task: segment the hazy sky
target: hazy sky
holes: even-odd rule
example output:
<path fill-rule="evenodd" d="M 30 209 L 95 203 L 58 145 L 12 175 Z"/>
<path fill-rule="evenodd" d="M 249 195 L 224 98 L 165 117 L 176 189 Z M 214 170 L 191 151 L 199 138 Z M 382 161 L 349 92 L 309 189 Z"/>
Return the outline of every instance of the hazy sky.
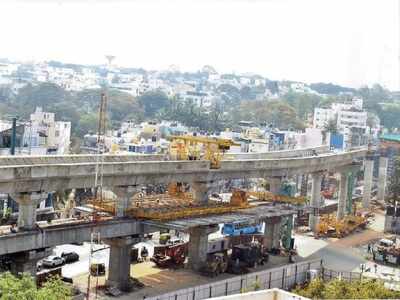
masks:
<path fill-rule="evenodd" d="M 104 54 L 114 54 L 117 58 L 115 63 L 122 66 L 141 67 L 149 69 L 164 69 L 173 64 L 180 66 L 181 70 L 196 70 L 207 64 L 213 65 L 219 72 L 254 72 L 272 79 L 288 79 L 309 82 L 325 81 L 354 86 L 379 82 L 389 88 L 399 89 L 398 68 L 399 15 L 398 0 L 129 0 L 79 0 L 25 0 L 0 0 L 0 57 L 41 60 L 55 59 L 75 63 L 100 64 L 105 62 Z"/>

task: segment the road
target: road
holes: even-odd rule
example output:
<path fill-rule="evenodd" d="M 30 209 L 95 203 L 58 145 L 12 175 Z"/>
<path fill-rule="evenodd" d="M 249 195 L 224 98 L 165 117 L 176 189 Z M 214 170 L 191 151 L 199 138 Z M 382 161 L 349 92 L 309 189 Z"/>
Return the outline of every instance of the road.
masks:
<path fill-rule="evenodd" d="M 384 236 L 383 232 L 384 216 L 381 214 L 377 214 L 369 226 L 367 230 L 357 232 L 345 238 L 339 239 L 314 239 L 313 237 L 305 235 L 295 235 L 295 245 L 300 257 L 304 259 L 323 259 L 326 267 L 336 270 L 345 271 L 359 271 L 360 264 L 368 262 L 359 250 L 357 246 L 366 244 L 371 241 L 379 239 Z"/>

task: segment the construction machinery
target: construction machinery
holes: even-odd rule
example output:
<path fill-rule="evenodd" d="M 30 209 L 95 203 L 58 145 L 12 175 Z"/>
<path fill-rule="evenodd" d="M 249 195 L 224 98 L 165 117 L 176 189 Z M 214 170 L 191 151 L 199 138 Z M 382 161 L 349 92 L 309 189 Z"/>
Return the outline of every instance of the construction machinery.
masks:
<path fill-rule="evenodd" d="M 197 136 L 185 135 L 180 136 L 171 136 L 170 139 L 171 141 L 169 154 L 170 154 L 171 159 L 182 160 L 202 160 L 202 159 L 210 161 L 210 166 L 212 169 L 216 169 L 220 168 L 220 164 L 223 156 L 226 151 L 230 149 L 231 146 L 240 146 L 240 144 L 236 143 L 229 139 L 225 139 L 212 137 Z"/>
<path fill-rule="evenodd" d="M 398 245 L 394 241 L 386 239 L 381 239 L 374 248 L 373 250 L 372 248 L 373 260 L 375 261 L 392 264 L 393 265 L 400 265 L 400 249 Z"/>
<path fill-rule="evenodd" d="M 202 271 L 206 274 L 213 277 L 217 276 L 220 274 L 227 272 L 228 268 L 228 261 L 229 261 L 227 252 L 222 252 L 220 253 L 213 253 L 207 254 L 207 259 L 206 264 Z"/>
<path fill-rule="evenodd" d="M 368 223 L 368 219 L 364 216 L 360 215 L 354 215 L 356 216 L 350 215 L 346 216 L 341 220 L 337 220 L 336 216 L 331 214 L 329 215 L 323 215 L 321 218 L 319 223 L 317 227 L 317 236 L 324 237 L 332 237 L 341 238 L 346 236 L 353 232 L 357 229 L 364 229 Z"/>
<path fill-rule="evenodd" d="M 247 200 L 244 196 L 243 192 L 238 191 L 233 193 L 232 203 L 214 203 L 202 204 L 192 199 L 191 197 L 181 198 L 172 197 L 167 194 L 153 195 L 138 199 L 133 199 L 131 208 L 127 209 L 127 214 L 135 218 L 144 219 L 149 219 L 161 221 L 198 216 L 227 213 L 232 212 L 248 207 Z"/>
<path fill-rule="evenodd" d="M 188 251 L 188 243 L 183 242 L 177 244 L 171 245 L 167 245 L 159 246 L 154 249 L 155 253 L 151 259 L 158 267 L 163 268 L 176 268 L 183 267 Z"/>
<path fill-rule="evenodd" d="M 297 197 L 293 196 L 281 195 L 274 194 L 268 191 L 248 191 L 247 194 L 248 197 L 253 197 L 261 201 L 273 202 L 280 203 L 284 203 L 296 205 L 302 205 L 307 203 L 307 198 L 302 196 Z"/>
<path fill-rule="evenodd" d="M 248 273 L 248 268 L 253 268 L 257 265 L 262 265 L 268 261 L 269 257 L 261 244 L 257 242 L 253 242 L 248 245 L 244 245 L 242 244 L 233 246 L 231 256 L 229 262 L 228 271 L 234 274 L 241 274 Z"/>

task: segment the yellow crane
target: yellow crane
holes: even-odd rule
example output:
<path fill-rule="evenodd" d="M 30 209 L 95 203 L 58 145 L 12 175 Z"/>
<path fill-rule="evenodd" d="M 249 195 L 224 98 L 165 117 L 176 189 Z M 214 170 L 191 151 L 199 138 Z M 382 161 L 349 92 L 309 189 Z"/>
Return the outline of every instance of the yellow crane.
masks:
<path fill-rule="evenodd" d="M 171 140 L 170 149 L 170 155 L 172 159 L 183 160 L 200 160 L 202 159 L 210 161 L 212 169 L 216 169 L 220 168 L 220 164 L 223 156 L 226 151 L 230 149 L 231 146 L 240 146 L 240 144 L 236 143 L 229 139 L 225 139 L 212 137 L 197 136 L 185 135 L 180 136 L 171 136 L 169 139 Z"/>

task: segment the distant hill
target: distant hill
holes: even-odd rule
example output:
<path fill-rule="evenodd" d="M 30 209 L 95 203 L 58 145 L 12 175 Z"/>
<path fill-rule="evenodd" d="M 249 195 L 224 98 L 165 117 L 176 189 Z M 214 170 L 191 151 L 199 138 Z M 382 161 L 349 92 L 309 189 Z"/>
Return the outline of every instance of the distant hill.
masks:
<path fill-rule="evenodd" d="M 321 94 L 334 95 L 338 95 L 342 93 L 349 93 L 347 92 L 355 93 L 356 89 L 345 87 L 338 85 L 330 83 L 323 83 L 319 82 L 321 83 L 313 83 L 309 85 L 310 88 Z"/>

